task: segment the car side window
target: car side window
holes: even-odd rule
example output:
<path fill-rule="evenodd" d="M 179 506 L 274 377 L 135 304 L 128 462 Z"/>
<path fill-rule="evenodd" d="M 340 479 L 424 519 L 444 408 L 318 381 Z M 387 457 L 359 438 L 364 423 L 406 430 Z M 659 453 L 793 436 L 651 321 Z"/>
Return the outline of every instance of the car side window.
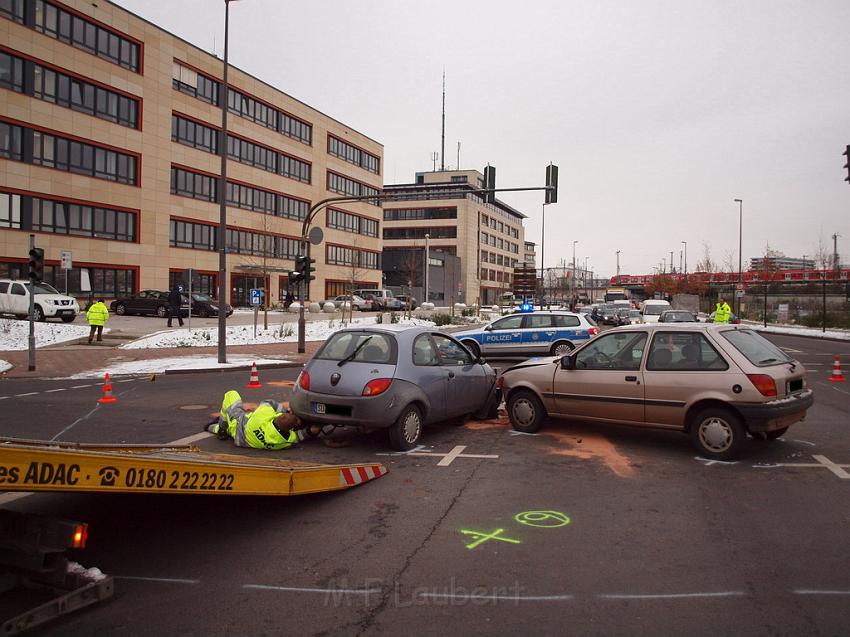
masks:
<path fill-rule="evenodd" d="M 413 364 L 419 366 L 434 366 L 439 365 L 439 361 L 435 347 L 428 334 L 422 334 L 415 339 L 413 345 Z"/>
<path fill-rule="evenodd" d="M 576 369 L 636 370 L 640 369 L 640 365 L 645 347 L 647 336 L 645 332 L 618 332 L 597 337 L 590 344 L 579 351 L 576 356 Z"/>
<path fill-rule="evenodd" d="M 524 315 L 516 314 L 499 320 L 492 324 L 492 330 L 513 330 L 520 329 Z"/>
<path fill-rule="evenodd" d="M 473 361 L 471 356 L 465 348 L 455 341 L 443 335 L 438 334 L 434 334 L 433 339 L 436 345 L 439 356 L 440 365 L 451 366 L 455 366 L 472 364 Z"/>
<path fill-rule="evenodd" d="M 8 292 L 9 284 L 8 282 L 0 282 L 0 293 L 6 293 Z"/>
<path fill-rule="evenodd" d="M 25 289 L 22 284 L 17 283 L 13 283 L 11 289 L 11 294 L 25 296 L 26 294 Z"/>
<path fill-rule="evenodd" d="M 685 370 L 708 371 L 720 371 L 728 369 L 728 364 L 702 334 L 683 332 L 661 332 L 654 335 L 647 361 L 647 370 L 656 371 L 676 371 Z"/>
<path fill-rule="evenodd" d="M 580 321 L 578 317 L 574 316 L 560 315 L 553 316 L 554 322 L 555 327 L 577 327 L 580 325 Z"/>
<path fill-rule="evenodd" d="M 551 327 L 552 321 L 552 317 L 549 315 L 529 315 L 525 326 L 529 329 L 536 329 L 547 328 Z"/>

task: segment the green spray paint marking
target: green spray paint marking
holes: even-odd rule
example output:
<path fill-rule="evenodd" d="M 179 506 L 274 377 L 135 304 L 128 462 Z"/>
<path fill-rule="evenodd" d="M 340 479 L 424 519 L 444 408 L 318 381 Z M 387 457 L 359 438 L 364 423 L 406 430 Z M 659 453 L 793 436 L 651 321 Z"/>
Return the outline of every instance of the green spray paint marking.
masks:
<path fill-rule="evenodd" d="M 557 511 L 548 510 L 544 511 L 529 511 L 516 514 L 515 521 L 524 525 L 541 528 L 556 528 L 568 525 L 570 522 L 570 518 L 564 514 Z"/>
<path fill-rule="evenodd" d="M 471 543 L 466 545 L 466 548 L 473 549 L 485 542 L 492 539 L 515 544 L 521 544 L 521 540 L 519 540 L 499 536 L 505 530 L 501 528 L 489 533 L 470 530 L 461 530 L 461 533 L 472 536 L 475 540 Z"/>

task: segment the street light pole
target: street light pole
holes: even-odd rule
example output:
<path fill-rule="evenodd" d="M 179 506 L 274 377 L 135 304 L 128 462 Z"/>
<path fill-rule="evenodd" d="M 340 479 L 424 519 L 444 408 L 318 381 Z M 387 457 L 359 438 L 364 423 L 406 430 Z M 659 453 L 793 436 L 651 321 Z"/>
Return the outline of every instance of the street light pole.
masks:
<path fill-rule="evenodd" d="M 424 295 L 423 303 L 428 302 L 429 288 L 429 244 L 430 234 L 425 234 L 425 259 L 424 270 L 425 268 L 424 277 Z"/>
<path fill-rule="evenodd" d="M 684 246 L 684 266 L 683 271 L 686 277 L 687 275 L 687 241 L 681 241 L 681 242 Z"/>
<path fill-rule="evenodd" d="M 548 204 L 543 202 L 542 207 L 542 218 L 541 241 L 541 282 L 542 292 L 545 296 L 545 271 L 544 267 L 545 245 L 545 208 Z"/>
<path fill-rule="evenodd" d="M 742 281 L 742 199 L 734 199 L 735 202 L 739 203 L 739 269 L 738 284 L 740 285 Z M 736 288 L 735 297 L 736 305 L 737 309 L 736 314 L 740 317 L 740 299 Z"/>
<path fill-rule="evenodd" d="M 573 243 L 572 268 L 571 287 L 571 292 L 570 307 L 572 311 L 575 306 L 575 285 L 576 263 L 575 251 L 578 240 L 574 240 Z"/>
<path fill-rule="evenodd" d="M 619 257 L 621 252 L 621 250 L 617 250 L 615 254 L 616 254 L 616 267 L 617 283 L 619 286 L 620 265 L 619 261 Z"/>

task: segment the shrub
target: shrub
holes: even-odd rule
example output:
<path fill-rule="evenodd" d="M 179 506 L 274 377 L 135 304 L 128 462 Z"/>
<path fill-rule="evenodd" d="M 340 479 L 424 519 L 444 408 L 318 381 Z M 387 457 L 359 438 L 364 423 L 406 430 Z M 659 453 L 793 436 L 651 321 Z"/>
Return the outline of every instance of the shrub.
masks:
<path fill-rule="evenodd" d="M 443 313 L 439 314 L 436 314 L 430 317 L 430 320 L 434 322 L 436 326 L 442 326 L 451 324 L 452 318 L 450 315 Z"/>

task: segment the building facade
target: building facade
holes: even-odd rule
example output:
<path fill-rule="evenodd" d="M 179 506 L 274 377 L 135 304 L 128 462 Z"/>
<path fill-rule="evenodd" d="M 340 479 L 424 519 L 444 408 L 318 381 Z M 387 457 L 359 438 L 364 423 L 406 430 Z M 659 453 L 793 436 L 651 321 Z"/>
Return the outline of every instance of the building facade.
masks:
<path fill-rule="evenodd" d="M 749 269 L 753 271 L 760 271 L 765 269 L 766 262 L 769 269 L 774 270 L 792 270 L 815 269 L 815 259 L 793 257 L 789 257 L 782 255 L 777 255 L 765 259 L 765 257 L 754 257 L 750 258 L 750 265 Z"/>
<path fill-rule="evenodd" d="M 458 280 L 452 283 L 449 299 L 428 298 L 433 302 L 463 302 L 469 304 L 492 304 L 498 302 L 500 295 L 511 291 L 514 266 L 525 257 L 523 220 L 527 216 L 498 199 L 495 204 L 485 203 L 482 196 L 469 191 L 483 187 L 483 174 L 474 170 L 417 173 L 415 184 L 385 185 L 385 193 L 389 198 L 384 202 L 383 247 L 385 256 L 394 250 L 425 250 L 426 237 L 432 251 L 438 249 L 461 258 Z"/>
<path fill-rule="evenodd" d="M 421 302 L 425 297 L 425 273 L 424 269 L 425 248 L 395 248 L 382 253 L 382 263 L 385 286 L 389 288 L 396 294 L 409 294 Z M 439 248 L 429 247 L 428 268 L 428 298 L 438 306 L 445 306 L 456 292 L 456 283 L 461 277 L 461 262 L 460 258 Z"/>
<path fill-rule="evenodd" d="M 523 261 L 527 264 L 533 267 L 536 267 L 536 243 L 529 241 L 524 241 L 524 257 Z"/>
<path fill-rule="evenodd" d="M 64 290 L 65 272 L 60 270 L 60 254 L 71 252 L 73 268 L 67 272 L 69 293 L 113 298 L 143 289 L 166 289 L 192 267 L 194 289 L 217 295 L 219 270 L 218 233 L 220 196 L 227 201 L 227 284 L 230 303 L 246 304 L 249 288 L 264 288 L 271 302 L 285 295 L 294 258 L 302 252 L 301 224 L 312 203 L 329 197 L 378 194 L 382 186 L 383 145 L 231 65 L 227 97 L 222 90 L 223 61 L 108 1 L 4 0 L 0 3 L 0 277 L 25 278 L 29 233 L 45 251 L 45 280 Z M 321 210 L 313 222 L 324 230 L 324 243 L 312 248 L 317 270 L 311 297 L 335 297 L 353 276 L 360 288 L 380 284 L 381 210 L 378 201 L 339 204 Z M 218 179 L 222 152 L 228 153 L 226 193 L 219 192 Z M 228 105 L 228 136 L 222 140 L 222 101 Z"/>

